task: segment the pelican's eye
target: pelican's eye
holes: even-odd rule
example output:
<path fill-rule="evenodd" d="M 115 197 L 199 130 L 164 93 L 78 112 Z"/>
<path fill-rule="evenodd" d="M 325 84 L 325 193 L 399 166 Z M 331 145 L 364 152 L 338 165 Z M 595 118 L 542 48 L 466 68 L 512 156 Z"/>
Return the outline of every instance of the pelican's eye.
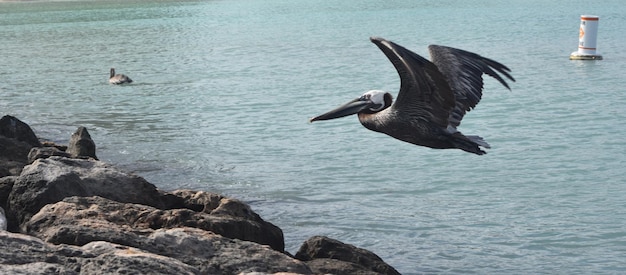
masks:
<path fill-rule="evenodd" d="M 382 104 L 378 104 L 374 105 L 374 106 L 370 108 L 370 110 L 375 111 L 379 111 L 385 106 Z"/>

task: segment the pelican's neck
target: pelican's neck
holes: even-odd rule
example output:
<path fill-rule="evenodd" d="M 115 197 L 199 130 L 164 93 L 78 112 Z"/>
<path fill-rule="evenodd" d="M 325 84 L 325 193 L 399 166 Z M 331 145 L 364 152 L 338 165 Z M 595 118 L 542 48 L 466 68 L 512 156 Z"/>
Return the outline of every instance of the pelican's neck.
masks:
<path fill-rule="evenodd" d="M 366 128 L 373 131 L 380 132 L 384 132 L 384 127 L 387 123 L 389 115 L 388 108 L 381 111 L 373 113 L 360 112 L 358 115 L 359 122 Z"/>
<path fill-rule="evenodd" d="M 115 74 L 115 70 L 116 69 L 112 68 L 110 70 L 110 78 L 112 78 Z"/>

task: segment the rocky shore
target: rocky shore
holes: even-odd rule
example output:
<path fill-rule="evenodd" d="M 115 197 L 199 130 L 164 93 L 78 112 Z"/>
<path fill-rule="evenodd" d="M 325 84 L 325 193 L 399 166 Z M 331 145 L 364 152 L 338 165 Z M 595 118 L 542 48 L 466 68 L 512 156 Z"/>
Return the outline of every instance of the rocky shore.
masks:
<path fill-rule="evenodd" d="M 283 230 L 259 217 L 247 204 L 238 200 L 207 192 L 187 190 L 163 191 L 139 176 L 125 172 L 97 159 L 95 145 L 86 128 L 80 126 L 71 137 L 67 146 L 41 141 L 27 124 L 12 116 L 5 116 L 0 119 L 0 205 L 5 211 L 7 228 L 0 231 L 0 273 L 5 274 L 276 274 L 400 274 L 372 252 L 324 236 L 313 236 L 304 242 L 295 256 L 284 251 Z"/>

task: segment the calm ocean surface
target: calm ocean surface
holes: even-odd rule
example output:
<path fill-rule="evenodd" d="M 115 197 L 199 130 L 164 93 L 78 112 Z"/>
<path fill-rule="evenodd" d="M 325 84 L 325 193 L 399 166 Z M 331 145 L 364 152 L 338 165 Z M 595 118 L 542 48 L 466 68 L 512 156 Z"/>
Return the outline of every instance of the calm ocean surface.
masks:
<path fill-rule="evenodd" d="M 97 145 L 100 159 L 141 175 L 162 189 L 198 189 L 226 194 L 248 202 L 263 218 L 283 228 L 288 251 L 295 253 L 303 241 L 314 235 L 325 235 L 373 251 L 404 274 L 442 273 L 511 274 L 622 274 L 626 272 L 626 9 L 621 0 L 593 1 L 453 1 L 106 1 L 0 2 L 0 115 L 11 114 L 31 125 L 38 135 L 65 144 L 77 126 L 86 126 Z M 460 129 L 463 133 L 481 135 L 494 147 L 481 157 L 458 150 L 436 150 L 407 144 L 363 128 L 354 117 L 309 124 L 306 120 L 352 99 L 370 89 L 384 89 L 396 94 L 400 81 L 385 56 L 367 39 L 372 35 L 384 37 L 426 56 L 428 44 L 443 44 L 476 52 L 509 66 L 517 80 L 509 91 L 492 79 L 487 79 L 482 103 L 465 117 Z M 567 59 L 577 46 L 580 14 L 600 15 L 598 47 L 605 61 L 571 61 Z M 110 66 L 130 76 L 136 83 L 122 87 L 107 84 Z"/>

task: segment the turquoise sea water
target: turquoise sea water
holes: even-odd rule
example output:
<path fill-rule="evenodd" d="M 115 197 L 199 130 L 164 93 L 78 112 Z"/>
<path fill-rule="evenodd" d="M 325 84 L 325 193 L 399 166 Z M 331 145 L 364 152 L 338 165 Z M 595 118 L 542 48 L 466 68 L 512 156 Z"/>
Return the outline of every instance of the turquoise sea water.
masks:
<path fill-rule="evenodd" d="M 513 274 L 618 274 L 626 272 L 626 87 L 624 79 L 626 68 L 626 5 L 619 1 L 260 1 L 132 1 L 0 2 L 0 114 L 11 114 L 30 124 L 40 136 L 65 144 L 77 126 L 86 126 L 96 143 L 99 158 L 141 175 L 162 189 L 198 189 L 222 193 L 248 202 L 262 217 L 284 229 L 287 249 L 294 254 L 302 242 L 313 235 L 325 235 L 373 251 L 404 274 L 442 273 Z M 487 79 L 482 103 L 465 117 L 460 129 L 463 133 L 482 135 L 492 146 L 487 155 L 477 156 L 458 150 L 435 150 L 404 143 L 363 128 L 354 117 L 309 124 L 306 119 L 335 107 L 371 89 L 385 89 L 395 94 L 399 86 L 397 74 L 386 58 L 367 38 L 374 35 L 385 37 L 427 57 L 427 44 L 441 44 L 473 51 L 508 65 L 517 81 L 509 92 L 493 79 Z M 600 15 L 598 47 L 605 59 L 601 61 L 571 61 L 567 59 L 577 46 L 580 14 Z M 106 84 L 110 66 L 136 80 L 134 84 L 122 87 Z"/>

